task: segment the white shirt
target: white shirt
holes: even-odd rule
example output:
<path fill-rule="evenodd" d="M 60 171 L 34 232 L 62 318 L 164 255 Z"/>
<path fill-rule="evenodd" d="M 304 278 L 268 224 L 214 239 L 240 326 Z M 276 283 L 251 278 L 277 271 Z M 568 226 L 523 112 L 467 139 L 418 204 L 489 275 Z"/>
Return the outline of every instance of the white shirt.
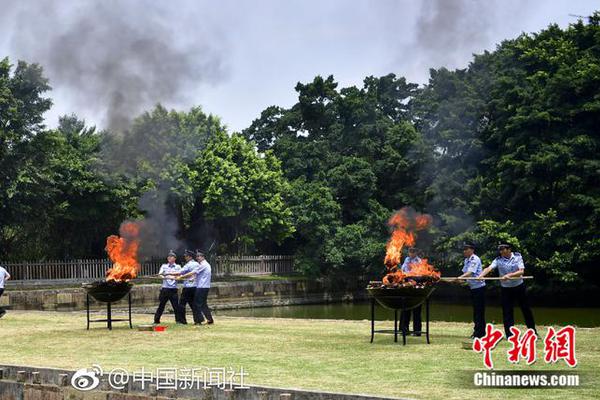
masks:
<path fill-rule="evenodd" d="M 183 275 L 190 272 L 195 272 L 195 284 L 196 288 L 210 288 L 211 280 L 211 267 L 209 263 L 205 260 L 199 263 L 191 259 L 183 268 L 181 271 L 182 276 Z"/>
<path fill-rule="evenodd" d="M 464 273 L 470 272 L 472 277 L 478 277 L 482 272 L 482 263 L 480 259 L 477 255 L 474 254 L 469 257 L 464 259 L 464 265 L 462 271 Z M 467 280 L 468 284 L 471 289 L 477 289 L 482 287 L 486 285 L 485 281 L 471 280 Z"/>
<path fill-rule="evenodd" d="M 503 276 L 509 273 L 515 272 L 521 270 L 525 268 L 523 260 L 521 254 L 516 252 L 512 252 L 509 258 L 497 257 L 491 264 L 492 270 L 497 268 L 499 272 L 499 276 Z M 520 285 L 523 283 L 523 279 L 513 279 L 515 280 L 500 281 L 502 287 L 515 287 Z"/>
<path fill-rule="evenodd" d="M 162 265 L 159 271 L 159 275 L 168 275 L 175 272 L 179 272 L 182 268 L 177 264 L 169 264 L 167 263 Z M 169 289 L 177 289 L 177 281 L 174 279 L 163 279 L 162 287 Z"/>
<path fill-rule="evenodd" d="M 5 285 L 5 280 L 8 275 L 9 277 L 7 270 L 0 266 L 0 289 L 4 289 Z"/>

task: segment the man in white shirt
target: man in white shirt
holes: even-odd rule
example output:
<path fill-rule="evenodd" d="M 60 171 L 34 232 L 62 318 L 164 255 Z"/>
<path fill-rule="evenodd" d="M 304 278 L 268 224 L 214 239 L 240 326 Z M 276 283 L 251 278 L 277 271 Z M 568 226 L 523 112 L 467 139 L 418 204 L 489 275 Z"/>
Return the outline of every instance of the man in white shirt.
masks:
<path fill-rule="evenodd" d="M 5 285 L 5 281 L 10 280 L 11 277 L 7 270 L 1 266 L 0 267 L 0 297 L 1 297 L 4 291 Z M 1 318 L 6 314 L 6 310 L 1 307 L 0 308 L 0 318 Z"/>
<path fill-rule="evenodd" d="M 183 323 L 181 316 L 181 310 L 179 304 L 178 297 L 177 282 L 172 275 L 179 272 L 181 269 L 180 265 L 176 264 L 176 254 L 171 250 L 168 254 L 167 259 L 168 263 L 162 265 L 158 273 L 161 278 L 163 278 L 163 281 L 159 296 L 159 304 L 154 316 L 154 323 L 159 324 L 167 302 L 170 302 L 175 315 L 175 319 L 177 323 Z"/>

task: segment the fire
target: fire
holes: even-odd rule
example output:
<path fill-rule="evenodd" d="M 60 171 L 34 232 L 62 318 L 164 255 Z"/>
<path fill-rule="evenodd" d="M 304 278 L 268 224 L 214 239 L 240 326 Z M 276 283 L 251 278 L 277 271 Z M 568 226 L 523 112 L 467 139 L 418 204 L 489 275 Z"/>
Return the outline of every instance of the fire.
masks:
<path fill-rule="evenodd" d="M 386 246 L 386 252 L 384 263 L 386 265 L 388 273 L 383 279 L 383 284 L 387 286 L 395 286 L 406 283 L 415 282 L 407 280 L 407 278 L 419 276 L 427 276 L 436 280 L 440 278 L 440 272 L 434 269 L 434 267 L 428 263 L 427 259 L 423 259 L 419 262 L 410 264 L 410 271 L 407 273 L 402 272 L 398 266 L 402 260 L 402 250 L 404 246 L 414 246 L 416 242 L 416 232 L 426 229 L 432 222 L 432 217 L 427 214 L 419 214 L 406 207 L 393 214 L 388 223 L 392 230 L 391 236 Z"/>
<path fill-rule="evenodd" d="M 140 269 L 140 265 L 137 259 L 137 254 L 140 242 L 139 237 L 139 225 L 134 222 L 124 222 L 120 228 L 120 236 L 112 235 L 107 238 L 106 250 L 113 265 L 106 273 L 106 280 L 125 281 L 135 278 Z"/>
<path fill-rule="evenodd" d="M 430 276 L 436 280 L 440 278 L 441 274 L 439 271 L 435 270 L 433 266 L 429 264 L 427 259 L 421 259 L 421 261 L 417 263 L 413 263 L 409 264 L 410 266 L 410 271 L 405 275 L 409 277 L 412 276 Z"/>

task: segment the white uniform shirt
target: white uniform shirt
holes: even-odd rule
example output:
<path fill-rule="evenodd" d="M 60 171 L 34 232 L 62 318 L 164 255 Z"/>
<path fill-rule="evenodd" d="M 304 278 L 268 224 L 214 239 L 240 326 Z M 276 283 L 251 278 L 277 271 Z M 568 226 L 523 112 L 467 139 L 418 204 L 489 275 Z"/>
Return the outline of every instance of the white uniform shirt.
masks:
<path fill-rule="evenodd" d="M 0 266 L 0 289 L 4 289 L 5 285 L 5 281 L 7 276 L 9 276 L 7 270 Z"/>
<path fill-rule="evenodd" d="M 520 253 L 513 252 L 509 258 L 501 257 L 503 256 L 497 257 L 491 264 L 492 270 L 497 268 L 499 272 L 499 276 L 503 276 L 509 273 L 524 269 L 524 263 L 522 257 Z M 518 286 L 523 283 L 523 279 L 516 279 L 512 280 L 500 281 L 502 287 L 514 287 Z"/>
<path fill-rule="evenodd" d="M 411 264 L 419 263 L 421 262 L 421 258 L 417 256 L 416 256 L 412 258 L 409 256 L 407 256 L 404 262 L 401 267 L 401 270 L 406 273 L 410 272 L 411 268 Z"/>
<path fill-rule="evenodd" d="M 168 275 L 172 273 L 179 272 L 181 269 L 180 265 L 176 264 L 168 264 L 162 264 L 162 265 L 159 271 L 159 275 Z M 163 279 L 162 288 L 171 289 L 177 289 L 177 281 L 174 279 Z"/>
<path fill-rule="evenodd" d="M 479 276 L 482 272 L 482 264 L 480 258 L 474 254 L 469 257 L 464 259 L 464 265 L 462 271 L 464 273 L 471 272 L 471 276 L 475 277 Z M 473 280 L 467 280 L 469 285 L 470 289 L 477 289 L 482 287 L 486 285 L 485 281 Z"/>

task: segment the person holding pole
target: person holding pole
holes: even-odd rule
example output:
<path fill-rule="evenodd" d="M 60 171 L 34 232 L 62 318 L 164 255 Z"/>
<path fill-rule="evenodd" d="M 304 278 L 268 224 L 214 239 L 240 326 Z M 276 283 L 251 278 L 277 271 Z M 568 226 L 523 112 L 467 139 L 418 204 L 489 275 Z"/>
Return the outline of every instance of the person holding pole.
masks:
<path fill-rule="evenodd" d="M 174 275 L 178 275 L 178 279 L 187 279 L 191 277 L 195 277 L 195 282 L 194 305 L 193 310 L 197 322 L 195 324 L 199 325 L 203 324 L 205 317 L 209 325 L 214 323 L 211 311 L 207 304 L 207 298 L 211 283 L 211 265 L 205 260 L 203 252 L 198 251 L 194 252 L 189 250 L 185 250 L 185 258 L 187 262 L 183 269 Z M 194 261 L 194 255 L 197 261 Z"/>
<path fill-rule="evenodd" d="M 473 309 L 473 316 L 474 328 L 471 338 L 480 338 L 484 336 L 486 323 L 485 318 L 485 301 L 486 283 L 482 280 L 473 280 L 471 279 L 466 281 L 469 286 Z M 479 257 L 475 253 L 475 245 L 471 242 L 467 242 L 463 244 L 464 265 L 462 271 L 464 273 L 457 278 L 461 279 L 480 276 L 482 272 L 482 263 Z"/>
<path fill-rule="evenodd" d="M 158 274 L 163 281 L 159 296 L 159 304 L 154 316 L 154 323 L 159 324 L 167 302 L 170 302 L 175 316 L 176 323 L 182 323 L 180 307 L 178 301 L 178 297 L 177 282 L 171 275 L 180 271 L 181 267 L 176 262 L 176 254 L 171 250 L 168 254 L 167 259 L 168 263 L 162 265 Z"/>
<path fill-rule="evenodd" d="M 411 311 L 413 318 L 413 336 L 421 336 L 422 325 L 422 321 L 421 317 L 422 313 L 422 305 L 420 305 L 411 310 L 403 310 L 401 313 L 401 318 L 402 324 L 401 328 L 403 332 L 408 332 L 411 318 Z M 418 255 L 417 249 L 414 247 L 410 247 L 408 250 L 408 255 L 405 259 L 401 267 L 402 272 L 406 273 L 410 272 L 412 264 L 417 264 L 421 262 L 421 259 Z"/>
<path fill-rule="evenodd" d="M 497 269 L 501 280 L 501 296 L 505 333 L 507 338 L 511 337 L 510 327 L 514 325 L 514 303 L 517 302 L 520 307 L 527 327 L 537 333 L 533 314 L 528 301 L 525 284 L 522 278 L 525 270 L 523 259 L 520 253 L 514 252 L 509 244 L 503 243 L 498 246 L 498 251 L 500 255 L 486 268 L 482 272 L 478 277 L 484 277 L 493 270 Z"/>
<path fill-rule="evenodd" d="M 195 278 L 191 276 L 190 278 L 183 280 L 183 287 L 180 299 L 180 303 L 182 323 L 187 324 L 186 311 L 186 305 L 189 305 L 190 309 L 191 309 L 194 323 L 196 324 L 200 322 L 197 318 L 197 315 L 194 311 L 194 298 L 196 289 Z"/>

